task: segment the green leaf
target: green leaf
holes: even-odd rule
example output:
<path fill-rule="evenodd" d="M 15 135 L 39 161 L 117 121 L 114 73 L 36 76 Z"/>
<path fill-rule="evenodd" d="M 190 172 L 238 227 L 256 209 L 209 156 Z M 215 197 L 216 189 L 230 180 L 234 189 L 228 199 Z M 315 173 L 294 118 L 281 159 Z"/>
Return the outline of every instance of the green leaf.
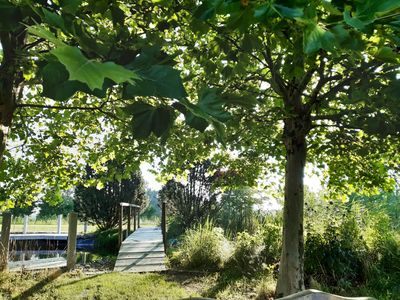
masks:
<path fill-rule="evenodd" d="M 84 83 L 77 81 L 69 81 L 68 78 L 69 74 L 64 65 L 60 63 L 55 61 L 51 61 L 46 65 L 42 68 L 40 72 L 43 79 L 42 82 L 43 88 L 42 95 L 49 98 L 53 99 L 57 101 L 63 101 L 67 100 L 73 96 L 77 91 L 82 91 L 86 93 L 92 94 L 98 97 L 102 98 L 106 96 L 105 89 L 101 90 L 95 89 L 97 90 L 91 91 Z"/>
<path fill-rule="evenodd" d="M 142 79 L 139 85 L 131 85 L 129 84 L 124 87 L 123 94 L 123 98 L 131 98 L 135 96 L 146 96 L 165 97 L 175 99 L 185 98 L 186 94 L 185 89 L 184 89 L 180 75 L 180 72 L 174 69 L 170 66 L 162 65 L 154 65 L 148 69 L 137 71 Z"/>
<path fill-rule="evenodd" d="M 205 130 L 209 125 L 209 124 L 205 119 L 194 114 L 187 107 L 181 103 L 177 102 L 174 102 L 172 106 L 185 116 L 185 121 L 187 125 L 202 132 L 206 131 Z"/>
<path fill-rule="evenodd" d="M 128 82 L 132 84 L 134 79 L 139 79 L 138 75 L 134 72 L 112 62 L 107 62 L 103 63 L 93 60 L 88 60 L 78 48 L 70 46 L 65 46 L 59 47 L 50 52 L 55 55 L 61 63 L 65 65 L 70 75 L 68 80 L 77 80 L 88 85 L 91 90 L 98 89 L 102 89 L 105 78 L 108 78 L 119 84 L 119 83 Z"/>
<path fill-rule="evenodd" d="M 203 118 L 199 117 L 188 111 L 185 115 L 185 122 L 191 127 L 195 129 L 201 131 L 199 132 L 204 132 L 209 125 L 209 123 Z"/>
<path fill-rule="evenodd" d="M 48 10 L 44 8 L 42 8 L 42 11 L 44 16 L 43 20 L 49 25 L 54 27 L 59 28 L 65 31 L 66 31 L 65 27 L 64 20 L 61 16 Z"/>
<path fill-rule="evenodd" d="M 327 51 L 333 51 L 336 43 L 334 35 L 330 32 L 324 29 L 318 25 L 313 23 L 307 26 L 306 30 L 304 31 L 303 44 L 303 49 L 306 54 L 310 54 L 319 50 L 319 49 L 323 49 Z"/>
<path fill-rule="evenodd" d="M 212 89 L 206 88 L 201 90 L 199 94 L 199 98 L 198 107 L 205 113 L 213 117 L 220 122 L 224 122 L 228 121 L 231 117 L 230 113 L 225 110 L 223 106 L 224 102 L 222 98 L 217 93 L 217 89 Z"/>
<path fill-rule="evenodd" d="M 379 49 L 375 55 L 375 57 L 385 62 L 395 63 L 399 63 L 400 61 L 400 54 L 397 53 L 394 49 L 390 47 L 384 46 Z"/>
<path fill-rule="evenodd" d="M 207 0 L 195 10 L 194 17 L 201 20 L 206 20 L 210 19 L 215 16 L 216 13 L 219 8 L 223 2 L 222 0 Z"/>
<path fill-rule="evenodd" d="M 156 136 L 160 137 L 164 135 L 169 131 L 173 124 L 175 117 L 172 110 L 168 106 L 155 107 L 146 103 L 140 102 L 131 105 L 126 108 L 133 116 L 132 125 L 133 130 L 133 134 L 135 138 L 147 138 L 153 132 Z"/>
<path fill-rule="evenodd" d="M 112 17 L 112 19 L 114 26 L 119 25 L 117 24 L 123 25 L 124 23 L 125 18 L 125 14 L 123 10 L 122 10 L 117 6 L 112 6 L 110 9 Z"/>
<path fill-rule="evenodd" d="M 60 0 L 60 5 L 62 8 L 66 13 L 75 14 L 77 11 L 82 2 L 82 0 Z"/>
<path fill-rule="evenodd" d="M 62 47 L 67 45 L 60 40 L 52 33 L 41 25 L 34 25 L 28 27 L 28 32 L 32 34 L 45 39 L 51 42 L 57 47 Z"/>
<path fill-rule="evenodd" d="M 257 102 L 256 98 L 252 95 L 250 95 L 246 94 L 246 95 L 231 93 L 225 93 L 221 96 L 221 100 L 227 105 L 230 105 L 243 107 L 246 108 L 250 108 L 254 107 L 257 103 Z"/>
<path fill-rule="evenodd" d="M 2 0 L 0 0 L 0 31 L 13 31 L 21 26 L 20 22 L 22 21 L 22 14 L 20 8 L 13 4 L 8 1 Z"/>
<path fill-rule="evenodd" d="M 278 12 L 281 16 L 285 17 L 292 18 L 302 17 L 304 14 L 304 12 L 302 8 L 292 8 L 281 5 L 275 4 L 274 7 Z"/>
<path fill-rule="evenodd" d="M 343 14 L 344 18 L 344 21 L 349 25 L 361 31 L 365 30 L 365 27 L 371 22 L 364 22 L 356 18 L 352 18 L 350 13 L 350 9 L 348 8 L 347 7 Z"/>
<path fill-rule="evenodd" d="M 254 11 L 254 17 L 257 19 L 265 19 L 274 15 L 276 15 L 276 11 L 272 8 L 271 4 L 267 3 L 268 4 L 263 4 L 257 7 Z"/>

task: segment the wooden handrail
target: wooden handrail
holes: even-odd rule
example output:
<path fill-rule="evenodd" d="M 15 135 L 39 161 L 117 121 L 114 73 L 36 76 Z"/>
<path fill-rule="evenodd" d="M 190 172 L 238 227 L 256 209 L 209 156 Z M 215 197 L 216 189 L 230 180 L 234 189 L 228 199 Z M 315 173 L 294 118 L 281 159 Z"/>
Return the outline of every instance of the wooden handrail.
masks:
<path fill-rule="evenodd" d="M 164 249 L 165 253 L 167 250 L 167 237 L 166 220 L 166 203 L 164 202 L 162 202 L 161 221 L 161 227 L 163 239 Z"/>
<path fill-rule="evenodd" d="M 133 232 L 137 230 L 136 229 L 140 227 L 140 206 L 138 205 L 133 204 L 125 202 L 120 202 L 118 229 L 119 229 L 118 238 L 119 246 L 121 246 L 123 239 L 124 241 L 123 230 L 123 229 L 124 208 L 127 207 L 128 209 L 127 235 L 128 237 L 131 232 L 131 219 L 132 217 L 131 210 L 133 207 Z"/>
<path fill-rule="evenodd" d="M 140 208 L 140 206 L 138 205 L 133 204 L 125 202 L 120 202 L 120 206 L 125 207 L 129 207 L 127 206 L 131 207 Z"/>

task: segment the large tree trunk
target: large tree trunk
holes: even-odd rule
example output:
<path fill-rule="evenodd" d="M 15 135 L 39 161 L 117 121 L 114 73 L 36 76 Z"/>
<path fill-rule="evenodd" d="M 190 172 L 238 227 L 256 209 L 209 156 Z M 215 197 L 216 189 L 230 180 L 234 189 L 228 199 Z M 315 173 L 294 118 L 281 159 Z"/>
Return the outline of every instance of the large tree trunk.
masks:
<path fill-rule="evenodd" d="M 307 118 L 302 117 L 298 118 L 285 120 L 284 136 L 284 140 L 286 151 L 285 191 L 284 211 L 283 220 L 283 242 L 276 293 L 278 297 L 286 296 L 297 292 L 304 289 L 304 272 L 303 268 L 304 254 L 303 220 L 304 192 L 304 170 L 306 159 L 306 136 L 310 127 L 310 123 Z"/>
<path fill-rule="evenodd" d="M 13 114 L 15 109 L 15 105 L 13 89 L 12 84 L 10 85 L 9 79 L 5 78 L 0 72 L 0 168 L 3 160 L 3 156 L 6 146 L 7 140 L 11 127 Z"/>
<path fill-rule="evenodd" d="M 3 56 L 0 67 L 0 167 L 1 167 L 8 137 L 12 123 L 13 115 L 16 108 L 17 91 L 19 83 L 16 79 L 18 77 L 22 77 L 22 74 L 18 75 L 17 60 L 17 52 L 20 51 L 25 42 L 26 33 L 23 31 L 18 33 L 0 32 L 0 39 L 3 52 Z"/>

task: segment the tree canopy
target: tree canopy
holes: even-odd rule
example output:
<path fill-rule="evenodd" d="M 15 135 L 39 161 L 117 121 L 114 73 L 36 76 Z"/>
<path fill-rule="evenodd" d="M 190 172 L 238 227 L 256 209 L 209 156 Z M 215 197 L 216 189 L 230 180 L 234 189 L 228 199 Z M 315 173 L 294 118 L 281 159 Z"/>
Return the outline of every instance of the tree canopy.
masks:
<path fill-rule="evenodd" d="M 286 295 L 303 289 L 303 236 L 304 170 L 306 162 L 312 162 L 323 170 L 331 187 L 339 191 L 390 189 L 395 184 L 390 175 L 398 170 L 400 158 L 398 154 L 400 126 L 398 97 L 400 93 L 399 62 L 400 3 L 395 0 L 374 1 L 276 0 L 267 1 L 217 0 L 166 2 L 143 1 L 136 3 L 109 1 L 12 2 L 1 0 L 0 37 L 3 50 L 0 73 L 2 85 L 0 91 L 0 153 L 2 157 L 7 136 L 15 143 L 26 145 L 23 158 L 8 151 L 0 174 L 2 194 L 10 207 L 18 197 L 17 190 L 25 187 L 19 174 L 35 183 L 44 172 L 49 192 L 71 183 L 69 176 L 82 170 L 83 160 L 88 161 L 101 172 L 105 161 L 119 156 L 120 161 L 134 156 L 136 161 L 148 157 L 151 142 L 160 140 L 168 147 L 167 152 L 180 164 L 191 152 L 203 158 L 220 151 L 210 131 L 209 123 L 217 134 L 217 140 L 238 156 L 238 166 L 254 165 L 251 180 L 265 167 L 285 173 L 284 235 L 277 294 Z M 37 184 L 31 187 L 30 195 L 38 194 L 42 188 Z M 33 126 L 26 125 L 26 115 L 29 108 L 28 118 L 34 118 Z M 197 130 L 198 134 L 181 127 L 183 123 Z M 193 134 L 186 148 L 185 134 Z M 105 145 L 95 144 L 98 138 L 105 140 Z M 43 165 L 36 174 L 29 170 Z M 204 145 L 196 145 L 196 135 Z M 221 162 L 230 157 L 221 155 Z M 178 130 L 171 129 L 175 121 Z"/>

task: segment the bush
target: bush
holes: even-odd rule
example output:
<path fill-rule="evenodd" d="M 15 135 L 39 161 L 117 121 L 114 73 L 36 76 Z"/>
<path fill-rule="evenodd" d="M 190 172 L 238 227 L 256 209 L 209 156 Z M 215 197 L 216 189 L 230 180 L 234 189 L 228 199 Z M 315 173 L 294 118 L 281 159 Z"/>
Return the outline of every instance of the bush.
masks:
<path fill-rule="evenodd" d="M 236 275 L 241 275 L 250 276 L 257 272 L 261 271 L 263 267 L 263 258 L 261 254 L 265 247 L 261 236 L 259 231 L 256 235 L 251 235 L 246 232 L 243 232 L 238 234 L 236 239 L 233 253 L 226 265 L 226 269 L 232 270 Z"/>
<path fill-rule="evenodd" d="M 362 234 L 358 221 L 359 215 L 356 210 L 351 208 L 345 209 L 333 205 L 333 209 L 328 206 L 322 231 L 308 226 L 308 231 L 305 246 L 305 273 L 324 285 L 345 288 L 359 284 L 365 281 L 366 275 L 366 270 L 365 265 L 367 254 L 367 246 Z M 332 211 L 336 212 L 334 216 L 329 213 Z M 341 219 L 337 218 L 339 215 Z"/>
<path fill-rule="evenodd" d="M 250 234 L 246 232 L 239 233 L 235 240 L 233 253 L 226 265 L 226 269 L 232 270 L 235 274 L 239 275 L 250 276 L 263 270 L 271 265 L 278 263 L 280 257 L 281 241 L 281 219 L 280 215 L 269 215 L 264 218 L 263 222 L 259 223 L 254 234 Z"/>
<path fill-rule="evenodd" d="M 263 262 L 268 265 L 277 264 L 280 259 L 282 243 L 282 214 L 275 214 L 273 215 L 267 215 L 260 226 L 262 241 L 264 247 L 261 253 L 263 258 Z"/>
<path fill-rule="evenodd" d="M 203 225 L 199 225 L 193 229 L 188 229 L 183 236 L 182 240 L 177 250 L 173 254 L 170 260 L 171 264 L 183 269 L 198 270 L 205 270 L 212 271 L 221 269 L 230 254 L 230 245 L 227 239 L 224 237 L 222 228 L 215 228 L 212 222 L 207 220 Z"/>
<path fill-rule="evenodd" d="M 96 234 L 94 245 L 94 247 L 96 252 L 103 255 L 107 255 L 111 254 L 113 255 L 117 255 L 119 250 L 118 237 L 118 229 L 108 229 L 110 230 L 100 231 Z"/>

